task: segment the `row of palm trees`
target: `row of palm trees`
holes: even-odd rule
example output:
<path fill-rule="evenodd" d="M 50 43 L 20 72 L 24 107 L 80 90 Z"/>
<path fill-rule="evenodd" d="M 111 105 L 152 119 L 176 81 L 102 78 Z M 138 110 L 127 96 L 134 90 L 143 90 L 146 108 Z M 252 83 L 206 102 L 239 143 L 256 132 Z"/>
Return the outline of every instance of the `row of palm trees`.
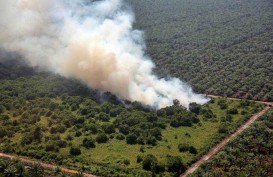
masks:
<path fill-rule="evenodd" d="M 34 165 L 27 166 L 19 159 L 8 160 L 0 159 L 0 177 L 43 177 L 48 176 L 53 177 L 68 177 L 69 175 L 61 170 L 61 168 L 57 167 L 54 169 L 52 173 L 46 175 L 45 171 L 44 170 L 40 164 L 38 163 L 32 164 Z M 80 173 L 73 176 L 74 177 L 82 177 L 84 176 L 83 173 Z"/>

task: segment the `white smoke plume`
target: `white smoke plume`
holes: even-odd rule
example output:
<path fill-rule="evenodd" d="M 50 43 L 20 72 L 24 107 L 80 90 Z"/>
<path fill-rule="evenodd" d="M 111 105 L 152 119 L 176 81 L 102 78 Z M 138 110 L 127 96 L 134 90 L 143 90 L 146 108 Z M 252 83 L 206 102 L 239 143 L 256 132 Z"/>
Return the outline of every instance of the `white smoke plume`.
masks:
<path fill-rule="evenodd" d="M 189 86 L 183 83 L 178 78 L 164 79 L 160 79 L 153 74 L 154 63 L 144 53 L 145 46 L 142 32 L 131 28 L 135 18 L 121 0 L 102 0 L 98 1 L 86 0 L 0 0 L 0 46 L 6 50 L 21 53 L 31 66 L 38 66 L 67 77 L 75 78 L 84 82 L 93 88 L 114 93 L 121 98 L 133 101 L 139 101 L 144 104 L 159 108 L 172 105 L 174 99 L 178 99 L 183 106 L 188 107 L 191 102 L 203 104 L 209 101 L 201 95 L 195 94 Z"/>

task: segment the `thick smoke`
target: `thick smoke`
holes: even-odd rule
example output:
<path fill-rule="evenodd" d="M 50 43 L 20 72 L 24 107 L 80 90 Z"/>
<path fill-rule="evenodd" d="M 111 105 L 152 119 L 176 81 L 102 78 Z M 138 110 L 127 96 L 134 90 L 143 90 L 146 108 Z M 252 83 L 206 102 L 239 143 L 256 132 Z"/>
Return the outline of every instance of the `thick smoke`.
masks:
<path fill-rule="evenodd" d="M 144 104 L 159 108 L 172 105 L 174 99 L 178 99 L 183 106 L 188 107 L 189 103 L 194 102 L 201 104 L 207 103 L 207 99 L 200 95 L 194 94 L 191 88 L 176 78 L 166 79 L 160 79 L 152 73 L 154 66 L 153 62 L 145 55 L 144 50 L 145 46 L 143 40 L 142 32 L 132 29 L 134 17 L 124 5 L 123 0 L 103 0 L 97 1 L 77 0 L 0 0 L 0 27 L 1 31 L 0 36 L 1 47 L 9 51 L 20 53 L 31 66 L 38 66 L 67 77 L 71 77 L 81 80 L 93 88 L 114 93 L 121 98 L 133 101 L 139 101 Z"/>

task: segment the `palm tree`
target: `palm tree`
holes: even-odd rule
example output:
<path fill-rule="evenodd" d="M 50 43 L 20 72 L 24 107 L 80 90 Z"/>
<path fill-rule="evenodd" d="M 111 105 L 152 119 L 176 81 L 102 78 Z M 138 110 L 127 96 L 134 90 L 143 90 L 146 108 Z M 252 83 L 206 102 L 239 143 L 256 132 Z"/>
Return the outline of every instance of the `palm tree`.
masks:
<path fill-rule="evenodd" d="M 19 160 L 15 165 L 15 166 L 17 170 L 17 176 L 20 177 L 24 177 L 25 171 L 25 167 L 23 163 L 21 163 L 23 162 Z"/>
<path fill-rule="evenodd" d="M 40 164 L 38 163 L 36 163 L 32 165 L 29 172 L 30 176 L 37 177 L 43 177 L 44 175 L 44 171 Z"/>
<path fill-rule="evenodd" d="M 17 170 L 14 164 L 9 166 L 5 169 L 4 174 L 4 176 L 7 177 L 15 177 L 17 172 Z"/>
<path fill-rule="evenodd" d="M 60 167 L 56 166 L 54 169 L 55 176 L 56 175 L 57 175 L 61 173 L 62 171 Z"/>

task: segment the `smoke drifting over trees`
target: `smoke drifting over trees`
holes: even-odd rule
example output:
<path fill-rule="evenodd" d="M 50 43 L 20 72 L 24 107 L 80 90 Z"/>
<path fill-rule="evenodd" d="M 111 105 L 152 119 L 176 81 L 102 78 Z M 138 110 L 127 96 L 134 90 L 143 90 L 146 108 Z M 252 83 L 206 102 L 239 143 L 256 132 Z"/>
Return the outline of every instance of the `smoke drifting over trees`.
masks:
<path fill-rule="evenodd" d="M 132 28 L 134 16 L 121 0 L 106 0 L 93 2 L 85 0 L 74 1 L 70 0 L 10 0 L 8 1 L 0 1 L 0 10 L 2 13 L 0 17 L 0 26 L 1 32 L 0 36 L 1 48 L 9 51 L 18 53 L 24 56 L 25 60 L 32 66 L 37 66 L 62 75 L 66 77 L 70 77 L 78 79 L 84 82 L 93 88 L 114 93 L 121 98 L 133 101 L 139 101 L 145 104 L 158 108 L 172 105 L 174 99 L 178 99 L 183 106 L 188 107 L 191 102 L 202 104 L 208 102 L 203 96 L 193 93 L 191 87 L 185 84 L 176 78 L 160 79 L 153 73 L 154 63 L 144 54 L 145 46 L 142 32 Z"/>

